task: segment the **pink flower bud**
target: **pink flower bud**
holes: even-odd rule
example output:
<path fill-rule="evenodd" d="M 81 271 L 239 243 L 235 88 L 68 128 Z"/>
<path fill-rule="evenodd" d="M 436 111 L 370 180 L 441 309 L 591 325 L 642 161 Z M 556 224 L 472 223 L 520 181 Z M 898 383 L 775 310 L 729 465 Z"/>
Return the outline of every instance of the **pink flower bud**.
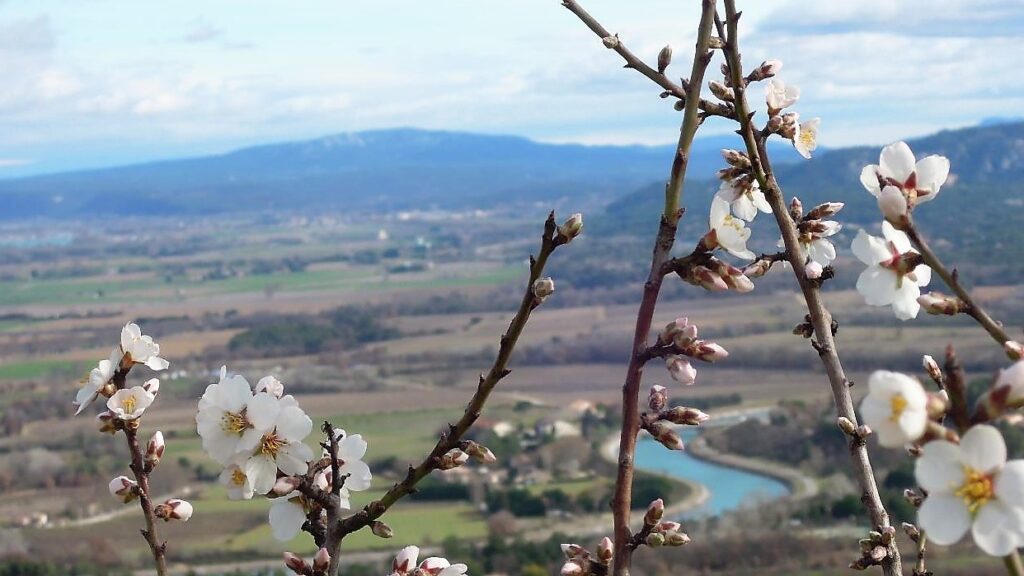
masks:
<path fill-rule="evenodd" d="M 450 470 L 465 464 L 469 458 L 468 454 L 459 449 L 453 449 L 441 457 L 438 466 L 438 470 Z"/>
<path fill-rule="evenodd" d="M 320 548 L 313 558 L 313 571 L 326 571 L 329 567 L 331 558 L 327 548 Z"/>
<path fill-rule="evenodd" d="M 681 530 L 681 524 L 677 522 L 673 521 L 662 521 L 655 527 L 655 531 L 664 532 L 677 531 Z"/>
<path fill-rule="evenodd" d="M 687 544 L 691 541 L 689 536 L 682 532 L 675 531 L 665 532 L 665 543 L 670 546 L 681 546 Z"/>
<path fill-rule="evenodd" d="M 701 360 L 712 362 L 720 360 L 729 356 L 728 351 L 718 344 L 713 342 L 701 341 L 697 347 L 696 352 L 693 356 Z"/>
<path fill-rule="evenodd" d="M 743 271 L 720 260 L 713 258 L 711 264 L 715 273 L 719 275 L 728 287 L 739 293 L 746 293 L 754 290 L 754 284 L 744 275 Z"/>
<path fill-rule="evenodd" d="M 670 450 L 684 450 L 684 443 L 680 435 L 667 425 L 658 422 L 654 422 L 647 425 L 646 428 L 653 438 Z"/>
<path fill-rule="evenodd" d="M 377 520 L 372 522 L 370 526 L 371 527 L 371 531 L 376 537 L 387 539 L 392 538 L 394 534 L 393 529 L 389 525 L 382 521 Z"/>
<path fill-rule="evenodd" d="M 604 537 L 599 543 L 597 547 L 597 559 L 603 564 L 607 565 L 611 560 L 613 556 L 613 544 L 610 538 Z"/>
<path fill-rule="evenodd" d="M 718 81 L 710 81 L 708 84 L 710 90 L 714 96 L 720 100 L 727 102 L 731 102 L 735 100 L 735 93 L 733 89 Z"/>
<path fill-rule="evenodd" d="M 393 562 L 392 572 L 404 575 L 411 571 L 416 564 L 420 549 L 416 546 L 407 546 L 399 551 Z"/>
<path fill-rule="evenodd" d="M 648 547 L 659 547 L 665 545 L 665 536 L 661 533 L 655 532 L 651 532 L 647 537 L 645 541 Z"/>
<path fill-rule="evenodd" d="M 908 211 L 908 205 L 907 200 L 902 190 L 895 186 L 886 186 L 881 191 L 878 198 L 878 205 L 885 219 L 891 223 L 899 229 L 903 227 Z"/>
<path fill-rule="evenodd" d="M 561 566 L 560 572 L 561 576 L 582 576 L 584 573 L 583 567 L 579 563 L 572 561 L 568 561 Z"/>
<path fill-rule="evenodd" d="M 254 390 L 257 393 L 264 392 L 280 399 L 284 394 L 284 385 L 275 376 L 265 376 L 258 382 Z"/>
<path fill-rule="evenodd" d="M 160 380 L 157 378 L 153 378 L 143 383 L 142 388 L 154 396 L 157 395 L 160 389 Z"/>
<path fill-rule="evenodd" d="M 924 355 L 922 358 L 922 364 L 924 369 L 933 380 L 940 383 L 943 379 L 942 372 L 938 364 L 932 356 L 928 355 Z"/>
<path fill-rule="evenodd" d="M 295 491 L 301 483 L 301 478 L 287 476 L 278 478 L 270 492 L 274 496 L 285 496 Z"/>
<path fill-rule="evenodd" d="M 748 168 L 751 166 L 749 157 L 745 153 L 732 149 L 722 149 L 721 153 L 726 162 L 732 166 L 739 168 Z"/>
<path fill-rule="evenodd" d="M 664 502 L 660 497 L 650 503 L 644 517 L 644 525 L 653 527 L 659 523 L 664 513 L 665 505 L 664 507 Z"/>
<path fill-rule="evenodd" d="M 164 453 L 165 449 L 164 437 L 161 431 L 156 431 L 148 442 L 145 457 L 145 462 L 152 467 L 157 465 L 160 461 Z"/>
<path fill-rule="evenodd" d="M 97 415 L 97 427 L 100 432 L 103 433 L 115 434 L 117 430 L 117 420 L 113 413 L 109 411 L 105 411 Z"/>
<path fill-rule="evenodd" d="M 783 64 L 780 60 L 774 59 L 764 60 L 755 71 L 753 79 L 755 80 L 762 80 L 770 78 L 776 75 L 782 68 Z"/>
<path fill-rule="evenodd" d="M 960 301 L 956 298 L 947 296 L 934 291 L 927 294 L 923 294 L 918 298 L 918 302 L 924 310 L 930 314 L 937 315 L 955 315 L 959 313 L 961 309 Z"/>
<path fill-rule="evenodd" d="M 493 464 L 497 462 L 497 458 L 490 449 L 473 441 L 466 441 L 463 450 L 477 461 L 486 464 Z"/>
<path fill-rule="evenodd" d="M 568 243 L 576 237 L 579 236 L 582 231 L 583 225 L 583 219 L 581 213 L 575 213 L 560 226 L 557 229 L 557 234 L 563 243 Z"/>
<path fill-rule="evenodd" d="M 749 278 L 758 278 L 762 277 L 770 270 L 772 263 L 771 259 L 761 258 L 748 265 L 742 269 L 743 274 Z"/>
<path fill-rule="evenodd" d="M 555 290 L 555 284 L 552 278 L 548 277 L 536 279 L 533 285 L 533 292 L 535 297 L 542 300 L 551 295 Z"/>
<path fill-rule="evenodd" d="M 668 400 L 668 395 L 667 388 L 659 385 L 655 385 L 651 387 L 649 394 L 648 403 L 649 408 L 653 411 L 658 412 L 666 407 Z"/>
<path fill-rule="evenodd" d="M 1016 341 L 1010 340 L 1004 343 L 1004 350 L 1009 358 L 1012 360 L 1021 360 L 1024 356 L 1024 345 Z"/>
<path fill-rule="evenodd" d="M 690 283 L 712 292 L 719 292 L 728 290 L 728 286 L 721 276 L 706 266 L 699 265 L 692 268 L 689 277 Z"/>
<path fill-rule="evenodd" d="M 666 357 L 666 367 L 673 379 L 682 384 L 686 385 L 690 385 L 694 384 L 697 372 L 690 362 L 683 356 L 674 355 Z"/>
<path fill-rule="evenodd" d="M 711 416 L 698 409 L 694 408 L 677 406 L 662 412 L 658 416 L 662 419 L 680 425 L 696 426 L 708 420 Z"/>
<path fill-rule="evenodd" d="M 806 264 L 804 269 L 804 273 L 807 278 L 812 280 L 821 278 L 823 272 L 823 268 L 821 264 L 815 261 L 811 260 Z"/>
<path fill-rule="evenodd" d="M 829 202 L 818 205 L 807 214 L 807 220 L 819 220 L 830 217 L 841 211 L 845 204 L 841 202 Z"/>
<path fill-rule="evenodd" d="M 302 575 L 307 573 L 309 570 L 309 566 L 304 559 L 293 553 L 289 552 L 284 552 L 283 556 L 286 567 L 293 571 L 294 573 Z"/>
<path fill-rule="evenodd" d="M 658 55 L 657 65 L 659 74 L 663 74 L 672 61 L 672 49 L 670 45 L 667 45 L 662 48 Z"/>
<path fill-rule="evenodd" d="M 139 496 L 139 492 L 137 483 L 125 476 L 119 476 L 110 481 L 108 486 L 110 494 L 121 499 L 124 503 L 128 503 Z"/>
<path fill-rule="evenodd" d="M 193 513 L 193 507 L 189 502 L 178 499 L 169 499 L 164 503 L 154 507 L 154 513 L 157 517 L 167 521 L 173 520 L 188 521 Z"/>

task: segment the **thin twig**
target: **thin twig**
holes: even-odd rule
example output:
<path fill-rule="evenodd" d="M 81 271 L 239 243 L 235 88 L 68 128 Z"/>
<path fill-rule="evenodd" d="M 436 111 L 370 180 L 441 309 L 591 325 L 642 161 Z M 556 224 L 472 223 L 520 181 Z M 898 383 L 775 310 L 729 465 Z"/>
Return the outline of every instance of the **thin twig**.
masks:
<path fill-rule="evenodd" d="M 325 543 L 328 547 L 330 558 L 327 576 L 337 576 L 340 565 L 341 559 L 340 547 L 342 538 L 337 535 L 338 524 L 341 517 L 341 501 L 340 496 L 344 481 L 340 471 L 338 456 L 338 438 L 334 427 L 328 420 L 323 423 L 322 429 L 328 439 L 325 443 L 330 457 L 331 485 L 327 509 Z"/>
<path fill-rule="evenodd" d="M 367 505 L 361 510 L 337 521 L 329 528 L 328 547 L 335 550 L 347 535 L 367 526 L 382 515 L 400 499 L 415 491 L 416 484 L 436 469 L 442 457 L 452 449 L 457 448 L 462 437 L 478 419 L 492 391 L 499 382 L 510 373 L 508 362 L 517 342 L 533 311 L 541 303 L 533 291 L 534 284 L 541 276 L 549 257 L 555 249 L 565 241 L 556 235 L 556 225 L 553 212 L 546 220 L 540 250 L 536 258 L 531 257 L 530 273 L 523 298 L 519 308 L 501 339 L 497 357 L 486 376 L 481 375 L 478 387 L 458 422 L 450 425 L 431 451 L 418 466 L 410 467 L 404 479 L 395 485 L 381 498 Z"/>
<path fill-rule="evenodd" d="M 1000 323 L 994 320 L 982 306 L 977 303 L 959 281 L 958 273 L 955 269 L 951 272 L 932 250 L 918 230 L 908 212 L 907 217 L 907 223 L 903 229 L 906 233 L 912 245 L 918 250 L 925 262 L 944 282 L 967 307 L 962 311 L 973 318 L 1001 345 L 1005 344 L 1010 338 Z"/>
<path fill-rule="evenodd" d="M 161 542 L 156 529 L 156 518 L 150 490 L 149 477 L 149 470 L 145 463 L 143 450 L 138 440 L 137 429 L 134 425 L 139 422 L 135 422 L 123 428 L 131 459 L 130 466 L 138 486 L 139 494 L 139 502 L 145 521 L 146 527 L 140 531 L 149 546 L 158 576 L 166 576 L 167 572 L 166 561 L 166 542 Z M 118 391 L 126 387 L 127 376 L 131 367 L 118 367 L 111 381 Z"/>
<path fill-rule="evenodd" d="M 664 89 L 667 94 L 684 101 L 687 99 L 687 88 L 675 83 L 664 74 L 651 67 L 629 50 L 622 41 L 603 26 L 592 16 L 575 0 L 562 0 L 563 6 L 573 13 L 612 49 L 621 56 L 626 63 L 625 67 L 634 69 L 654 82 Z M 700 84 L 695 84 L 691 81 L 688 86 L 695 87 L 698 95 L 697 107 L 706 115 L 731 117 L 732 109 L 728 105 L 699 98 Z"/>
<path fill-rule="evenodd" d="M 832 331 L 832 317 L 822 301 L 819 286 L 807 278 L 804 272 L 806 257 L 799 241 L 797 227 L 787 209 L 782 191 L 772 172 L 763 137 L 753 128 L 752 116 L 748 111 L 737 30 L 739 17 L 734 0 L 725 0 L 726 22 L 717 21 L 720 36 L 724 36 L 726 46 L 724 50 L 731 76 L 740 131 L 753 167 L 753 172 L 772 207 L 795 276 L 803 294 L 814 330 L 814 343 L 828 375 L 838 415 L 856 424 L 857 420 L 847 379 L 838 354 Z M 852 442 L 850 449 L 856 478 L 862 492 L 861 498 L 876 529 L 890 526 L 889 518 L 880 497 L 867 450 L 863 443 Z M 898 547 L 893 543 L 888 546 L 888 553 L 881 563 L 885 576 L 902 576 L 902 569 Z"/>

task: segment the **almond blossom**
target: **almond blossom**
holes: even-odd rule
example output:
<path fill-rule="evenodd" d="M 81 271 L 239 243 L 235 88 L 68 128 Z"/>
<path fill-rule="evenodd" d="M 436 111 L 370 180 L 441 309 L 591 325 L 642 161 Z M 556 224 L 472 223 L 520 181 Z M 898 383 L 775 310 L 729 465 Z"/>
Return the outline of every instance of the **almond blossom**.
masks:
<path fill-rule="evenodd" d="M 861 172 L 860 179 L 865 188 L 874 196 L 882 200 L 883 188 L 891 186 L 902 192 L 909 207 L 913 208 L 916 204 L 932 200 L 949 176 L 950 164 L 948 158 L 937 155 L 930 155 L 917 162 L 911 148 L 904 142 L 900 141 L 885 147 L 881 151 L 879 164 L 866 166 Z M 887 200 L 888 210 L 892 211 L 895 207 L 891 200 Z"/>
<path fill-rule="evenodd" d="M 931 270 L 928 266 L 918 263 L 917 255 L 905 233 L 897 230 L 888 222 L 883 222 L 882 226 L 884 238 L 873 237 L 861 229 L 852 244 L 853 253 L 869 267 L 862 272 L 857 281 L 857 289 L 865 298 L 867 304 L 874 306 L 884 306 L 891 305 L 897 318 L 907 320 L 916 317 L 920 309 L 918 299 L 921 294 L 920 288 L 927 285 L 931 278 Z"/>
<path fill-rule="evenodd" d="M 255 397 L 248 382 L 240 375 L 227 375 L 226 367 L 222 367 L 219 382 L 208 386 L 199 402 L 199 408 L 196 419 L 198 433 L 202 439 L 203 448 L 211 457 L 219 462 L 226 464 L 240 452 L 254 447 L 265 430 L 255 428 L 249 416 L 250 406 Z M 262 393 L 265 398 L 274 398 L 268 394 Z"/>
<path fill-rule="evenodd" d="M 290 541 L 299 534 L 308 515 L 313 509 L 312 503 L 297 490 L 282 497 L 275 499 L 269 510 L 269 521 L 273 536 L 278 540 L 284 542 Z M 350 509 L 347 492 L 342 494 L 341 509 Z M 326 484 L 317 481 L 321 489 L 326 488 Z"/>
<path fill-rule="evenodd" d="M 745 227 L 743 220 L 733 217 L 730 213 L 730 205 L 728 201 L 716 196 L 712 201 L 710 216 L 710 226 L 711 230 L 703 239 L 708 249 L 720 247 L 736 257 L 751 260 L 755 259 L 755 254 L 747 248 L 746 243 L 751 234 L 751 230 Z"/>
<path fill-rule="evenodd" d="M 254 494 L 254 489 L 250 480 L 243 466 L 245 462 L 239 463 L 233 462 L 223 470 L 218 479 L 221 484 L 225 486 L 227 497 L 231 500 L 247 500 L 252 498 Z"/>
<path fill-rule="evenodd" d="M 957 543 L 969 529 L 975 542 L 986 554 L 1005 557 L 1024 542 L 1024 460 L 1007 461 L 1006 445 L 998 429 L 988 425 L 975 425 L 964 434 L 959 445 L 943 440 L 931 441 L 924 446 L 915 468 L 916 481 L 928 494 L 918 512 L 918 523 L 929 539 L 940 546 Z"/>
<path fill-rule="evenodd" d="M 154 512 L 155 516 L 168 522 L 172 520 L 179 520 L 186 523 L 191 517 L 193 513 L 193 507 L 189 502 L 179 499 L 169 499 L 165 503 L 154 506 Z"/>
<path fill-rule="evenodd" d="M 927 406 L 927 395 L 923 387 L 915 378 L 899 373 L 887 371 L 876 371 L 870 375 L 868 382 L 869 391 L 861 403 L 861 413 L 865 423 L 875 432 L 881 445 L 887 447 L 899 447 L 919 439 L 925 431 L 928 421 Z"/>
<path fill-rule="evenodd" d="M 813 151 L 817 149 L 817 136 L 821 121 L 821 118 L 814 118 L 800 124 L 792 141 L 795 149 L 806 159 L 810 159 Z"/>
<path fill-rule="evenodd" d="M 313 451 L 301 441 L 312 431 L 312 421 L 298 406 L 290 395 L 279 399 L 265 393 L 254 395 L 247 407 L 246 417 L 256 431 L 263 431 L 258 437 L 247 432 L 243 434 L 243 447 L 248 448 L 246 442 L 255 436 L 254 452 L 245 466 L 246 474 L 250 478 L 255 492 L 263 494 L 273 489 L 278 469 L 288 475 L 301 474 L 307 472 L 307 464 L 313 457 Z"/>
<path fill-rule="evenodd" d="M 353 491 L 363 491 L 371 487 L 372 474 L 367 464 L 361 460 L 366 452 L 368 445 L 360 434 L 347 435 L 344 429 L 335 429 L 335 437 L 337 441 L 339 474 L 347 477 L 344 483 L 344 488 Z M 324 457 L 329 457 L 330 453 L 326 449 L 322 452 Z"/>
<path fill-rule="evenodd" d="M 792 85 L 787 86 L 781 79 L 776 77 L 771 79 L 765 88 L 765 94 L 770 116 L 774 116 L 779 111 L 796 103 L 800 96 L 800 91 L 799 87 Z"/>
<path fill-rule="evenodd" d="M 152 369 L 158 371 L 166 369 L 169 365 L 168 361 L 159 357 L 160 347 L 151 336 L 143 335 L 138 325 L 134 323 L 128 323 L 122 330 L 120 341 L 122 350 L 124 354 L 124 361 L 133 364 L 143 364 Z"/>
<path fill-rule="evenodd" d="M 461 576 L 466 574 L 468 567 L 464 564 L 451 564 L 447 559 L 439 557 L 431 557 L 427 558 L 417 566 L 416 564 L 420 550 L 417 546 L 407 546 L 398 552 L 393 562 L 391 576 Z"/>
<path fill-rule="evenodd" d="M 765 213 L 771 213 L 772 209 L 763 192 L 756 181 L 743 180 L 739 181 L 722 181 L 716 196 L 726 201 L 730 204 L 733 213 L 736 217 L 749 222 L 754 220 L 759 210 Z"/>
<path fill-rule="evenodd" d="M 116 391 L 108 400 L 107 405 L 108 410 L 113 414 L 115 418 L 124 421 L 130 421 L 138 419 L 151 404 L 156 399 L 154 395 L 141 386 L 135 386 Z"/>
<path fill-rule="evenodd" d="M 115 347 L 111 352 L 108 359 L 100 360 L 97 367 L 93 368 L 78 393 L 74 402 L 78 406 L 75 415 L 79 414 L 97 398 L 113 377 L 118 367 L 123 354 L 120 348 Z"/>

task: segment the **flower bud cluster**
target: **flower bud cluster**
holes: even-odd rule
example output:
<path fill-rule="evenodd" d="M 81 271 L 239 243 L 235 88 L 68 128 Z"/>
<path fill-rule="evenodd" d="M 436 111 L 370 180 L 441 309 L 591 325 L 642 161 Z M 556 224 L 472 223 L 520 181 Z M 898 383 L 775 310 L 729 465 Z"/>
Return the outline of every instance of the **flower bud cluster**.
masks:
<path fill-rule="evenodd" d="M 850 564 L 850 568 L 857 570 L 865 570 L 870 567 L 880 565 L 889 555 L 889 548 L 893 543 L 896 531 L 894 527 L 890 526 L 885 526 L 876 531 L 869 532 L 868 537 L 859 541 L 861 557 Z"/>
<path fill-rule="evenodd" d="M 650 547 L 669 546 L 681 546 L 690 542 L 689 536 L 683 532 L 680 523 L 672 521 L 662 521 L 665 509 L 663 500 L 659 498 L 651 502 L 644 516 L 644 543 Z"/>
<path fill-rule="evenodd" d="M 610 538 L 604 537 L 597 545 L 593 554 L 585 548 L 577 544 L 562 544 L 561 549 L 566 558 L 566 562 L 562 566 L 559 573 L 563 576 L 583 576 L 595 573 L 606 573 L 614 555 L 614 545 Z M 600 572 L 594 571 L 597 566 L 601 567 Z"/>
<path fill-rule="evenodd" d="M 947 296 L 937 291 L 932 291 L 918 297 L 917 301 L 926 312 L 933 315 L 946 315 L 953 316 L 958 314 L 966 309 L 966 304 L 962 302 L 959 298 Z"/>

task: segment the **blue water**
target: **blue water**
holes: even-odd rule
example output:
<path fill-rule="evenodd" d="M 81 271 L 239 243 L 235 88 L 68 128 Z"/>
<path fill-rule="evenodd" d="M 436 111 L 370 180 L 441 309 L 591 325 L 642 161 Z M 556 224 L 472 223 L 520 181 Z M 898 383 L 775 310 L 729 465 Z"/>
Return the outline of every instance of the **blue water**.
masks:
<path fill-rule="evenodd" d="M 685 513 L 686 518 L 713 516 L 738 508 L 743 505 L 778 498 L 790 493 L 789 487 L 777 479 L 700 460 L 692 457 L 685 451 L 669 451 L 657 442 L 649 438 L 639 440 L 636 450 L 635 462 L 638 469 L 666 474 L 701 484 L 709 490 L 710 496 L 703 505 Z M 680 431 L 686 443 L 691 441 L 698 435 L 694 429 Z"/>

